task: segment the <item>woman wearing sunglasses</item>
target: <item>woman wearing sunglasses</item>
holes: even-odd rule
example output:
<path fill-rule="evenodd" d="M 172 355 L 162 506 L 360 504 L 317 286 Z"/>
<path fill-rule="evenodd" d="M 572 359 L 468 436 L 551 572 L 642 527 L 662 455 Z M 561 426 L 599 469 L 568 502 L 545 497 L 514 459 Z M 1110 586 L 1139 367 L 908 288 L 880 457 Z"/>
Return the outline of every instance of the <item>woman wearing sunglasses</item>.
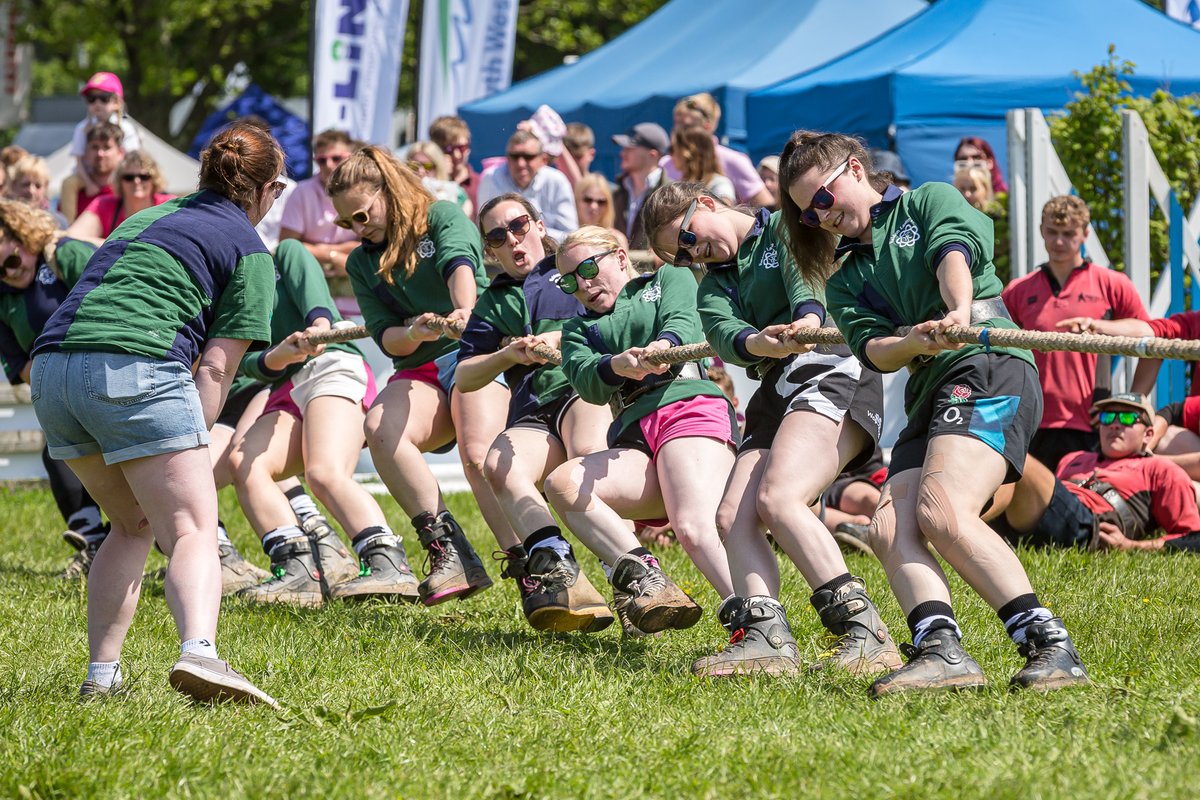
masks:
<path fill-rule="evenodd" d="M 977 688 L 987 684 L 981 668 L 963 649 L 945 575 L 925 545 L 926 540 L 996 612 L 1027 663 L 1012 679 L 1013 686 L 1046 690 L 1088 681 L 1063 623 L 1039 601 L 1018 558 L 979 515 L 999 487 L 1020 477 L 1029 442 L 1041 415 L 1042 397 L 1029 351 L 949 342 L 942 333 L 951 325 L 1015 328 L 999 298 L 1002 287 L 992 268 L 992 224 L 949 184 L 931 183 L 905 194 L 872 173 L 870 157 L 860 140 L 846 136 L 797 131 L 781 155 L 782 212 L 795 265 L 811 286 L 825 285 L 828 311 L 863 365 L 880 372 L 909 368 L 905 405 L 908 422 L 893 449 L 888 479 L 871 526 L 871 545 L 886 570 L 914 638 L 907 665 L 873 683 L 872 696 L 912 691 Z M 893 333 L 902 324 L 913 326 L 903 337 Z"/>
<path fill-rule="evenodd" d="M 71 224 L 67 231 L 68 236 L 99 245 L 126 219 L 134 214 L 172 199 L 174 195 L 164 193 L 165 184 L 156 162 L 149 154 L 142 151 L 135 151 L 126 155 L 113 177 L 114 194 L 101 196 L 92 201 Z"/>
<path fill-rule="evenodd" d="M 347 270 L 367 326 L 383 352 L 392 357 L 396 370 L 368 413 L 364 427 L 376 470 L 394 498 L 409 516 L 422 546 L 428 551 L 428 575 L 418 588 L 422 602 L 429 606 L 479 591 L 492 585 L 483 564 L 446 506 L 439 485 L 421 453 L 448 450 L 457 442 L 464 470 L 482 513 L 503 550 L 521 543 L 504 515 L 482 471 L 489 446 L 504 427 L 510 393 L 498 381 L 468 394 L 455 389 L 454 375 L 459 353 L 458 333 L 429 326 L 430 318 L 441 315 L 465 325 L 486 282 L 479 234 L 454 203 L 433 200 L 414 173 L 382 149 L 368 145 L 341 164 L 331 176 L 327 187 L 341 226 L 351 229 L 363 242 L 348 258 Z M 398 546 L 389 549 L 394 564 L 403 556 Z"/>
<path fill-rule="evenodd" d="M 55 311 L 78 280 L 95 249 L 94 245 L 62 237 L 54 217 L 21 202 L 0 199 L 0 359 L 9 382 L 14 386 L 29 383 L 32 363 L 29 351 L 51 314 Z M 48 449 L 43 449 L 42 459 L 46 469 L 53 495 L 67 527 L 62 537 L 78 551 L 64 574 L 63 578 L 78 578 L 87 574 L 91 561 L 107 533 L 99 507 L 66 464 L 51 458 Z"/>
<path fill-rule="evenodd" d="M 567 236 L 556 256 L 560 290 L 574 294 L 588 312 L 565 323 L 562 335 L 563 371 L 582 399 L 592 403 L 611 403 L 619 413 L 608 434 L 608 449 L 566 461 L 545 480 L 546 496 L 568 528 L 612 569 L 610 576 L 618 614 L 643 633 L 691 627 L 700 619 L 701 608 L 663 573 L 656 559 L 642 546 L 625 520 L 669 520 L 682 547 L 723 600 L 732 593 L 728 562 L 715 525 L 718 501 L 733 462 L 737 428 L 734 410 L 724 394 L 695 361 L 671 367 L 646 363 L 651 352 L 702 340 L 694 280 L 682 270 L 663 269 L 653 274 L 637 275 L 611 231 L 589 225 Z"/>
<path fill-rule="evenodd" d="M 357 599 L 371 596 L 416 601 L 418 588 L 399 540 L 391 530 L 377 501 L 352 477 L 365 441 L 363 428 L 366 412 L 376 396 L 374 376 L 354 343 L 311 345 L 306 337 L 329 330 L 341 320 L 319 263 L 298 240 L 283 240 L 274 256 L 277 279 L 271 325 L 271 348 L 242 358 L 241 373 L 271 387 L 263 412 L 233 446 L 228 462 L 243 510 L 271 562 L 272 578 L 240 593 L 251 602 L 318 606 L 331 597 Z M 310 489 L 351 537 L 362 563 L 362 572 L 327 524 L 310 537 L 299 523 L 288 498 L 276 481 L 302 473 Z"/>
<path fill-rule="evenodd" d="M 549 363 L 531 349 L 538 343 L 558 350 L 564 322 L 584 312 L 578 300 L 560 290 L 554 260 L 555 246 L 530 200 L 512 192 L 490 200 L 482 210 L 479 223 L 485 246 L 504 270 L 481 295 L 462 338 L 456 376 L 458 389 L 467 393 L 489 386 L 501 373 L 513 391 L 505 430 L 493 443 L 484 470 L 508 519 L 523 543 L 505 552 L 505 576 L 516 578 L 526 618 L 535 630 L 597 631 L 613 623 L 612 613 L 580 569 L 570 544 L 564 539 L 540 492 L 547 474 L 565 460 L 605 449 L 605 432 L 613 417 L 607 406 L 583 402 L 569 384 L 560 367 Z"/>
<path fill-rule="evenodd" d="M 823 294 L 800 277 L 783 243 L 779 212 L 751 212 L 729 207 L 700 183 L 673 183 L 650 195 L 642 211 L 652 247 L 662 259 L 677 266 L 708 265 L 696 299 L 707 339 L 722 359 L 745 367 L 762 382 L 746 409 L 746 429 L 717 517 L 729 558 L 735 593 L 718 609 L 718 617 L 733 636 L 724 652 L 698 660 L 692 671 L 704 676 L 725 676 L 754 671 L 791 675 L 799 671 L 799 651 L 779 598 L 780 575 L 767 530 L 804 576 L 813 593 L 809 599 L 827 630 L 838 639 L 817 666 L 836 666 L 860 675 L 899 667 L 900 657 L 861 581 L 850 573 L 838 546 L 811 508 L 844 468 L 870 460 L 881 432 L 883 405 L 881 376 L 863 369 L 846 346 L 811 348 L 786 338 L 792 330 L 821 327 L 826 319 Z"/>
<path fill-rule="evenodd" d="M 219 658 L 215 642 L 221 594 L 221 572 L 217 542 L 217 499 L 208 447 L 209 429 L 219 414 L 240 359 L 251 345 L 263 346 L 268 339 L 274 268 L 254 226 L 270 209 L 282 186 L 276 179 L 283 168 L 283 153 L 273 137 L 257 128 L 236 123 L 216 136 L 202 153 L 199 192 L 166 203 L 157 214 L 142 214 L 124 223 L 92 257 L 78 282 L 47 323 L 33 347 L 32 401 L 53 458 L 64 459 L 110 518 L 112 528 L 91 565 L 88 586 L 89 668 L 80 693 L 83 700 L 111 694 L 121 688 L 120 655 L 137 604 L 145 563 L 153 538 L 169 558 L 164 590 L 181 640 L 181 655 L 168 677 L 173 688 L 200 701 L 275 702 Z"/>
<path fill-rule="evenodd" d="M 474 218 L 474 207 L 466 192 L 460 185 L 449 179 L 450 172 L 449 159 L 433 142 L 419 141 L 410 145 L 406 153 L 406 164 L 421 180 L 426 189 L 437 199 L 455 203 L 468 218 Z"/>

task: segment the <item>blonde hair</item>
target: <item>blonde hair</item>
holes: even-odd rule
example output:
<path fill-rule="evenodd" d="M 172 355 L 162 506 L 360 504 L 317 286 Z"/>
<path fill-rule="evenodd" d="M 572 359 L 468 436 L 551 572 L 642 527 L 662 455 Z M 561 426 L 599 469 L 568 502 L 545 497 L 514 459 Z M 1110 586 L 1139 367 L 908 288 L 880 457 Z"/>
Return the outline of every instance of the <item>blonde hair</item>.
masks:
<path fill-rule="evenodd" d="M 26 154 L 10 166 L 7 171 L 7 176 L 10 183 L 14 182 L 22 177 L 29 175 L 38 178 L 48 186 L 51 180 L 49 168 L 45 159 L 37 155 Z"/>
<path fill-rule="evenodd" d="M 714 131 L 721 117 L 721 107 L 711 93 L 703 92 L 685 97 L 678 101 L 674 107 L 675 111 L 686 111 L 699 114 L 704 120 L 705 126 Z"/>
<path fill-rule="evenodd" d="M 55 242 L 59 234 L 58 224 L 54 217 L 47 212 L 33 207 L 24 202 L 13 200 L 0 200 L 0 238 L 12 238 L 29 253 L 38 254 L 44 253 L 49 245 Z"/>
<path fill-rule="evenodd" d="M 598 223 L 601 227 L 610 228 L 614 227 L 615 215 L 614 202 L 609 184 L 604 176 L 598 173 L 590 173 L 580 177 L 576 182 L 574 188 L 577 211 L 581 212 L 584 205 L 583 200 L 585 192 L 589 189 L 603 194 L 607 201 Z"/>
<path fill-rule="evenodd" d="M 331 198 L 340 196 L 355 187 L 364 186 L 371 191 L 382 191 L 386 210 L 386 246 L 381 256 L 377 275 L 389 285 L 394 284 L 392 270 L 403 267 L 405 277 L 411 277 L 419 261 L 418 244 L 428 231 L 428 213 L 434 199 L 414 173 L 388 152 L 375 145 L 369 145 L 358 151 L 339 165 L 328 179 L 327 192 Z"/>
<path fill-rule="evenodd" d="M 960 180 L 964 178 L 971 181 L 975 188 L 977 197 L 976 202 L 971 204 L 981 211 L 994 199 L 994 193 L 992 187 L 991 173 L 987 168 L 981 165 L 971 165 L 957 170 L 954 175 L 954 184 L 957 189 Z"/>
<path fill-rule="evenodd" d="M 155 160 L 147 152 L 139 150 L 128 153 L 113 174 L 112 183 L 115 192 L 119 197 L 123 197 L 122 176 L 128 172 L 139 171 L 150 175 L 154 193 L 162 193 L 165 189 L 165 181 Z"/>
<path fill-rule="evenodd" d="M 608 250 L 625 251 L 612 229 L 591 225 L 579 228 L 566 236 L 560 245 L 556 255 L 556 266 L 561 267 L 564 262 L 564 254 L 569 250 L 578 246 L 585 246 L 597 248 L 597 252 Z M 636 277 L 638 273 L 631 260 L 626 259 L 626 271 L 629 277 Z"/>
<path fill-rule="evenodd" d="M 447 157 L 437 145 L 429 141 L 419 141 L 411 144 L 406 153 L 406 158 L 411 161 L 415 155 L 423 155 L 434 164 L 433 177 L 443 181 L 449 179 L 449 166 Z"/>

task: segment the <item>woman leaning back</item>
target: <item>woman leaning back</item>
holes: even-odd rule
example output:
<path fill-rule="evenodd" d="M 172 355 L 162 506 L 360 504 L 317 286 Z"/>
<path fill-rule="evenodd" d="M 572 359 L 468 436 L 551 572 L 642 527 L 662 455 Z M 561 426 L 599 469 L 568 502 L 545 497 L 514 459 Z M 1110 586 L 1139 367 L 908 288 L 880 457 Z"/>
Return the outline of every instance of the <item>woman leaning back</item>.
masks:
<path fill-rule="evenodd" d="M 486 282 L 479 233 L 458 207 L 447 201 L 435 201 L 414 173 L 383 149 L 369 145 L 345 160 L 330 177 L 327 190 L 338 215 L 337 224 L 352 230 L 364 241 L 348 258 L 347 271 L 367 326 L 381 350 L 392 358 L 396 371 L 367 414 L 365 430 L 374 465 L 388 489 L 410 519 L 422 546 L 429 552 L 429 572 L 418 588 L 422 602 L 429 606 L 489 588 L 492 582 L 459 524 L 446 508 L 439 485 L 421 453 L 458 447 L 465 473 L 483 516 L 503 550 L 521 543 L 504 515 L 482 471 L 488 448 L 504 427 L 510 393 L 498 381 L 468 394 L 454 390 L 454 374 L 458 356 L 458 334 L 429 325 L 436 315 L 465 324 Z M 377 562 L 402 563 L 399 542 L 391 543 L 394 557 Z M 360 553 L 371 541 L 354 541 Z"/>
<path fill-rule="evenodd" d="M 674 183 L 655 191 L 642 209 L 649 240 L 659 256 L 679 268 L 702 263 L 709 267 L 699 286 L 697 303 L 707 339 L 722 359 L 745 367 L 762 382 L 746 409 L 746 431 L 716 519 L 729 557 L 735 593 L 718 609 L 718 618 L 733 634 L 727 649 L 700 660 L 692 668 L 700 676 L 723 676 L 755 671 L 792 675 L 800 669 L 798 648 L 779 597 L 780 574 L 766 530 L 800 570 L 813 592 L 810 600 L 825 627 L 838 639 L 816 666 L 835 665 L 860 675 L 900 667 L 900 656 L 860 579 L 851 575 L 838 546 L 810 508 L 844 467 L 870 459 L 881 431 L 883 405 L 881 376 L 864 369 L 845 346 L 805 347 L 787 337 L 792 330 L 821 327 L 825 320 L 824 297 L 800 277 L 782 240 L 781 214 L 729 207 L 700 183 Z"/>
<path fill-rule="evenodd" d="M 588 225 L 567 236 L 556 256 L 560 290 L 574 294 L 588 312 L 565 323 L 562 335 L 563 371 L 583 399 L 591 403 L 613 402 L 621 408 L 607 438 L 609 449 L 566 461 L 546 478 L 545 494 L 567 527 L 612 569 L 610 576 L 617 610 L 627 631 L 649 633 L 694 625 L 702 614 L 700 608 L 664 574 L 655 558 L 639 542 L 625 520 L 668 519 L 684 550 L 723 599 L 733 593 L 728 561 L 716 529 L 717 506 L 732 464 L 737 438 L 734 410 L 720 389 L 694 361 L 672 367 L 647 363 L 646 356 L 669 347 L 696 342 L 702 338 L 694 279 L 680 270 L 665 268 L 653 274 L 633 274 L 629 257 L 609 230 Z"/>
<path fill-rule="evenodd" d="M 547 234 L 536 208 L 522 195 L 509 192 L 485 203 L 478 222 L 486 247 L 503 269 L 479 298 L 462 339 L 456 376 L 458 389 L 468 393 L 490 385 L 502 373 L 512 392 L 506 428 L 492 444 L 484 470 L 499 502 L 523 543 L 504 552 L 505 574 L 517 580 L 525 616 L 535 630 L 598 632 L 614 620 L 606 602 L 585 577 L 540 492 L 547 474 L 567 459 L 606 449 L 605 434 L 613 419 L 608 406 L 584 402 L 569 384 L 561 368 L 536 352 L 536 345 L 558 349 L 564 322 L 584 312 L 579 300 L 560 291 L 554 257 L 556 243 Z"/>
<path fill-rule="evenodd" d="M 201 156 L 200 191 L 169 202 L 118 227 L 89 262 L 83 274 L 33 346 L 32 398 L 53 458 L 65 459 L 111 520 L 112 528 L 92 563 L 88 582 L 88 632 L 90 660 L 81 698 L 109 695 L 121 687 L 120 653 L 138 601 L 144 566 L 153 538 L 169 558 L 164 591 L 180 635 L 182 653 L 168 677 L 173 688 L 196 699 L 275 703 L 271 698 L 219 658 L 215 644 L 221 589 L 217 542 L 217 498 L 207 446 L 210 427 L 219 413 L 244 351 L 267 343 L 273 287 L 273 263 L 253 226 L 266 214 L 282 189 L 283 153 L 269 133 L 237 123 L 217 135 Z"/>
<path fill-rule="evenodd" d="M 999 297 L 1002 287 L 992 268 L 992 230 L 989 218 L 971 207 L 951 185 L 932 182 L 906 194 L 871 173 L 871 160 L 861 141 L 844 135 L 797 131 L 781 155 L 782 211 L 793 256 L 801 274 L 812 285 L 826 284 L 827 309 L 864 366 L 882 372 L 910 368 L 904 407 L 909 420 L 893 449 L 888 479 L 871 526 L 871 546 L 882 562 L 913 635 L 907 664 L 872 684 L 872 696 L 911 691 L 981 687 L 987 682 L 978 664 L 963 649 L 945 575 L 925 545 L 926 540 L 996 612 L 1027 663 L 1012 679 L 1013 686 L 1046 690 L 1088 682 L 1087 674 L 1062 622 L 1040 603 L 1017 556 L 980 518 L 980 511 L 999 487 L 1020 477 L 1030 439 L 1040 419 L 1042 400 L 1037 376 L 1028 350 L 949 343 L 943 332 L 950 326 L 1014 327 Z M 900 324 L 913 326 L 903 336 L 893 333 Z"/>

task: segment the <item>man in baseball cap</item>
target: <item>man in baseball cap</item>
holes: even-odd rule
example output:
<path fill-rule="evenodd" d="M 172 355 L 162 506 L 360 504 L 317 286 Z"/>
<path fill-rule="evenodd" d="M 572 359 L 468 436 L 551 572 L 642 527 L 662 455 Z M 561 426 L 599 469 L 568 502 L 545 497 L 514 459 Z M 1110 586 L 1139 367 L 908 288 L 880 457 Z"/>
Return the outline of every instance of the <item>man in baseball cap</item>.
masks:
<path fill-rule="evenodd" d="M 1092 409 L 1099 426 L 1099 451 L 1081 451 L 1065 454 L 1054 473 L 1031 456 L 1026 461 L 1024 476 L 1013 488 L 1010 500 L 999 493 L 985 518 L 1004 535 L 1037 545 L 1086 546 L 1102 549 L 1200 552 L 1200 516 L 1192 483 L 1184 469 L 1173 461 L 1148 452 L 1153 438 L 1154 409 L 1143 394 L 1129 392 L 1116 394 L 1095 403 Z"/>
<path fill-rule="evenodd" d="M 621 172 L 616 178 L 617 187 L 613 194 L 615 215 L 614 226 L 627 236 L 631 249 L 638 250 L 647 249 L 650 244 L 642 226 L 638 212 L 646 196 L 662 182 L 663 173 L 657 164 L 670 147 L 670 140 L 665 130 L 658 124 L 651 122 L 643 122 L 635 125 L 624 134 L 614 135 L 611 140 L 620 147 L 620 162 Z"/>

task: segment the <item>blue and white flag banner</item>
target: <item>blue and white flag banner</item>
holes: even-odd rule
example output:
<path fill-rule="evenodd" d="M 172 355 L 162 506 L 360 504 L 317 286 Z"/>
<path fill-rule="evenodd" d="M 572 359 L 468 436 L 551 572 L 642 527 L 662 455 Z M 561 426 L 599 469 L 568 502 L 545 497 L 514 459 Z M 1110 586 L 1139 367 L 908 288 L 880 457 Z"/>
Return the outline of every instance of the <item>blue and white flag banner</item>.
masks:
<path fill-rule="evenodd" d="M 409 0 L 317 0 L 313 87 L 313 134 L 332 128 L 345 131 L 355 138 L 366 142 L 390 147 L 392 122 L 395 109 Z"/>
<path fill-rule="evenodd" d="M 418 114 L 419 138 L 426 139 L 430 123 L 439 116 L 456 114 L 461 105 L 508 88 L 511 82 L 516 30 L 518 0 L 424 0 L 421 43 Z"/>
<path fill-rule="evenodd" d="M 1165 10 L 1167 15 L 1193 27 L 1200 31 L 1200 0 L 1165 0 Z"/>

